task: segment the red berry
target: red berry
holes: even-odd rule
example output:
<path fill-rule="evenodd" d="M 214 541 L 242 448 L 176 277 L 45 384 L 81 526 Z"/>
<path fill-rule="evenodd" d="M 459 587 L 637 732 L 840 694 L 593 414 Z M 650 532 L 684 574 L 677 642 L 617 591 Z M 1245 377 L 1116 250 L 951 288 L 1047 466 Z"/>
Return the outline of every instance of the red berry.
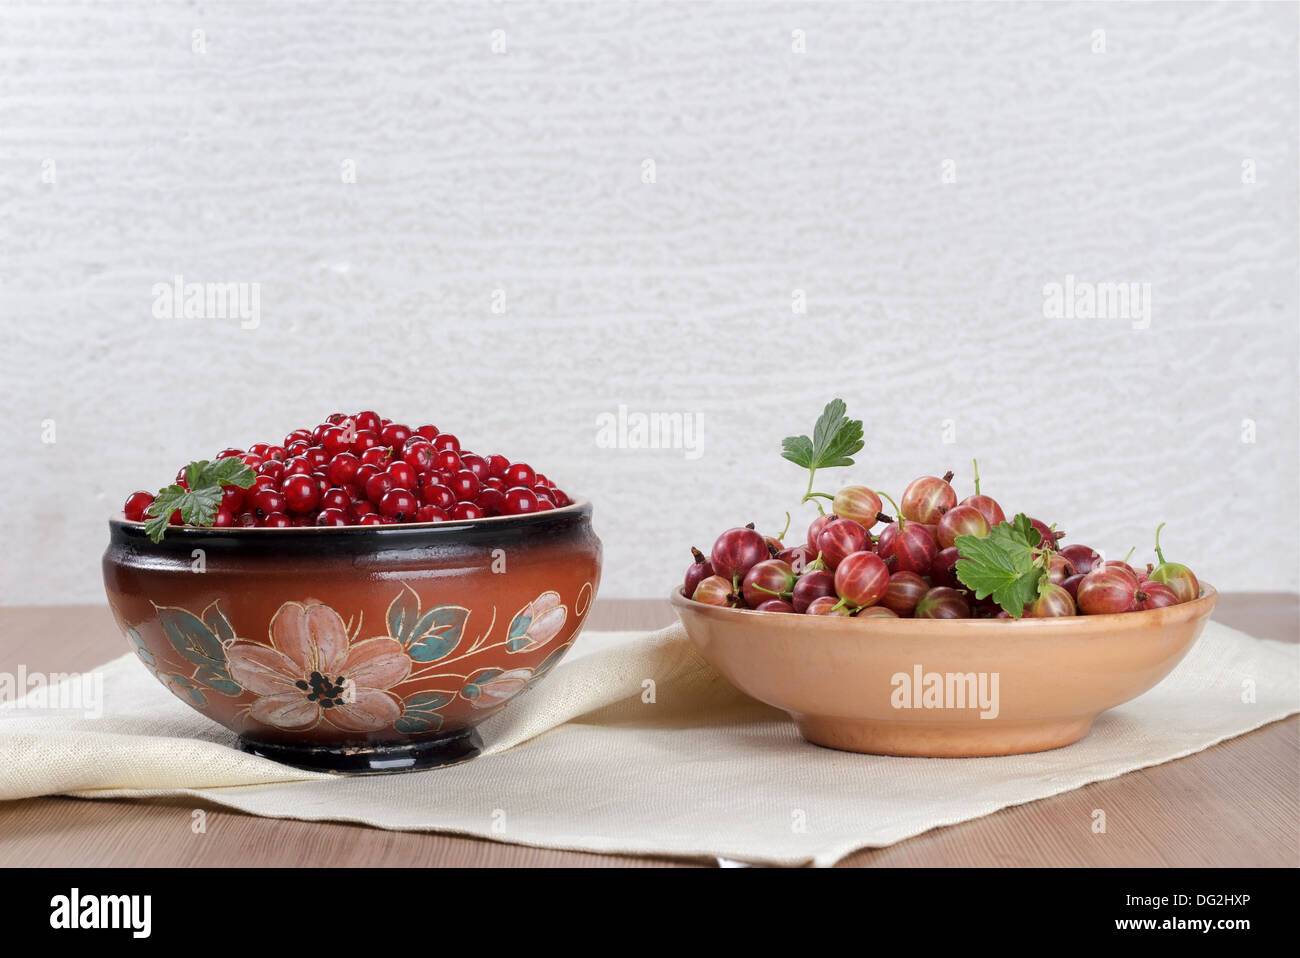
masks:
<path fill-rule="evenodd" d="M 327 465 L 332 456 L 327 450 L 319 446 L 313 446 L 307 450 L 304 456 L 314 469 L 321 468 Z"/>
<path fill-rule="evenodd" d="M 370 501 L 378 505 L 387 493 L 394 488 L 394 482 L 392 476 L 385 472 L 370 476 L 365 485 L 365 494 Z"/>
<path fill-rule="evenodd" d="M 354 418 L 358 430 L 367 430 L 377 432 L 381 427 L 381 420 L 378 414 L 373 411 L 364 411 L 357 414 Z"/>
<path fill-rule="evenodd" d="M 315 478 L 311 476 L 294 474 L 288 477 L 284 482 L 282 489 L 283 495 L 290 512 L 302 514 L 312 511 L 316 507 L 319 500 L 319 492 Z"/>
<path fill-rule="evenodd" d="M 278 481 L 282 478 L 286 470 L 286 465 L 282 462 L 274 460 L 266 460 L 261 464 L 256 471 L 258 476 L 266 476 Z"/>
<path fill-rule="evenodd" d="M 956 537 L 962 535 L 970 535 L 981 539 L 989 534 L 990 526 L 984 514 L 973 505 L 957 505 L 943 514 L 937 524 L 937 537 L 940 548 L 954 547 Z"/>
<path fill-rule="evenodd" d="M 315 525 L 320 526 L 344 526 L 348 525 L 348 516 L 344 510 L 337 508 L 325 508 L 315 517 Z"/>
<path fill-rule="evenodd" d="M 260 527 L 275 528 L 287 528 L 291 526 L 292 522 L 288 515 L 281 512 L 274 512 L 267 515 L 260 520 L 258 524 Z"/>
<path fill-rule="evenodd" d="M 487 457 L 489 476 L 504 480 L 505 475 L 510 463 L 506 457 L 496 454 Z"/>
<path fill-rule="evenodd" d="M 258 517 L 264 519 L 270 515 L 278 513 L 283 513 L 287 506 L 286 498 L 281 492 L 271 489 L 260 489 L 252 498 L 251 504 Z"/>
<path fill-rule="evenodd" d="M 303 457 L 295 457 L 289 460 L 284 463 L 284 470 L 281 475 L 281 479 L 291 475 L 310 475 L 314 471 L 314 467 L 304 455 Z"/>
<path fill-rule="evenodd" d="M 460 471 L 463 467 L 463 463 L 459 455 L 456 451 L 449 449 L 445 449 L 438 452 L 435 460 L 436 468 L 454 473 Z"/>
<path fill-rule="evenodd" d="M 385 493 L 379 504 L 380 515 L 402 521 L 414 516 L 419 507 L 418 501 L 412 493 L 405 489 L 395 488 Z"/>
<path fill-rule="evenodd" d="M 947 619 L 956 618 L 971 618 L 971 613 L 969 604 L 960 592 L 948 587 L 938 586 L 930 589 L 916 606 L 914 617 L 919 618 Z"/>
<path fill-rule="evenodd" d="M 423 504 L 434 506 L 445 511 L 451 509 L 455 504 L 457 500 L 452 490 L 445 485 L 435 482 L 426 481 L 420 485 L 420 498 Z"/>
<path fill-rule="evenodd" d="M 474 501 L 490 516 L 501 514 L 505 503 L 505 493 L 498 489 L 488 487 L 482 489 Z"/>
<path fill-rule="evenodd" d="M 770 557 L 766 539 L 752 528 L 733 528 L 723 533 L 716 539 L 711 551 L 711 561 L 716 574 L 726 579 L 744 576 L 752 566 Z M 507 496 L 516 490 L 512 489 L 507 491 Z"/>
<path fill-rule="evenodd" d="M 473 453 L 465 452 L 461 452 L 461 457 L 462 463 L 464 468 L 470 470 L 481 481 L 489 477 L 489 467 L 486 459 Z"/>
<path fill-rule="evenodd" d="M 403 448 L 402 459 L 413 467 L 417 473 L 425 473 L 435 468 L 436 463 L 437 451 L 430 442 L 412 439 Z"/>
<path fill-rule="evenodd" d="M 418 427 L 414 432 L 426 440 L 431 441 L 437 437 L 439 432 L 436 426 L 429 424 Z"/>
<path fill-rule="evenodd" d="M 532 513 L 537 511 L 537 498 L 530 488 L 519 487 L 512 487 L 505 492 L 505 500 L 501 510 L 503 515 L 516 515 Z"/>
<path fill-rule="evenodd" d="M 323 511 L 331 509 L 335 509 L 346 512 L 350 506 L 351 498 L 344 489 L 333 486 L 320 495 L 320 506 Z"/>
<path fill-rule="evenodd" d="M 237 486 L 231 485 L 223 486 L 222 493 L 222 501 L 219 508 L 227 511 L 234 515 L 238 514 L 243 504 L 245 498 L 245 494 L 244 490 Z"/>
<path fill-rule="evenodd" d="M 838 563 L 834 577 L 835 591 L 841 599 L 857 607 L 873 606 L 886 592 L 890 583 L 890 572 L 884 561 L 873 552 L 858 551 L 846 556 Z"/>
<path fill-rule="evenodd" d="M 504 478 L 510 486 L 518 486 L 531 487 L 535 481 L 535 472 L 527 463 L 512 463 L 506 471 Z"/>
<path fill-rule="evenodd" d="M 459 453 L 461 448 L 458 438 L 455 435 L 447 433 L 441 433 L 432 440 L 435 448 L 441 451 L 450 451 Z"/>
<path fill-rule="evenodd" d="M 373 514 L 377 514 L 377 510 L 374 504 L 367 499 L 356 499 L 349 503 L 348 514 L 355 524 L 367 515 Z"/>
<path fill-rule="evenodd" d="M 422 505 L 417 509 L 416 518 L 416 522 L 438 522 L 447 520 L 447 514 L 438 507 L 429 505 Z"/>
<path fill-rule="evenodd" d="M 410 491 L 417 488 L 417 474 L 413 466 L 403 461 L 397 461 L 389 464 L 385 471 L 393 479 L 393 487 Z"/>
<path fill-rule="evenodd" d="M 228 510 L 223 508 L 218 510 L 214 517 L 213 527 L 229 527 L 234 525 L 234 514 Z"/>
<path fill-rule="evenodd" d="M 886 592 L 880 601 L 881 605 L 891 610 L 900 617 L 912 615 L 917 605 L 929 590 L 930 587 L 922 576 L 910 571 L 898 571 L 890 576 Z"/>
<path fill-rule="evenodd" d="M 335 456 L 329 463 L 327 467 L 327 474 L 332 483 L 338 486 L 343 486 L 354 479 L 361 464 L 360 458 L 350 452 L 342 452 Z"/>
<path fill-rule="evenodd" d="M 393 423 L 383 427 L 379 432 L 380 439 L 383 444 L 399 450 L 412 434 L 408 426 Z"/>
<path fill-rule="evenodd" d="M 944 513 L 957 505 L 956 495 L 948 480 L 952 477 L 950 472 L 943 478 L 931 476 L 922 477 L 912 481 L 906 488 L 900 501 L 900 508 L 903 518 L 924 524 L 936 524 Z"/>
<path fill-rule="evenodd" d="M 352 445 L 352 451 L 358 454 L 375 447 L 383 447 L 378 432 L 369 430 L 361 430 L 357 434 Z"/>
<path fill-rule="evenodd" d="M 481 489 L 481 484 L 473 472 L 466 469 L 454 473 L 449 486 L 458 501 L 472 501 L 477 497 Z"/>
<path fill-rule="evenodd" d="M 483 518 L 485 514 L 481 507 L 471 502 L 457 502 L 451 511 L 450 515 L 452 519 L 459 520 L 466 520 Z"/>
<path fill-rule="evenodd" d="M 138 491 L 126 498 L 123 510 L 127 520 L 136 522 L 143 521 L 145 517 L 144 512 L 153 502 L 155 497 L 148 492 Z"/>
<path fill-rule="evenodd" d="M 376 513 L 370 513 L 361 516 L 356 523 L 363 526 L 386 524 L 385 518 Z"/>
<path fill-rule="evenodd" d="M 817 548 L 827 566 L 834 570 L 847 555 L 870 549 L 871 541 L 869 533 L 860 523 L 851 519 L 835 518 L 824 526 L 817 540 Z M 858 605 L 868 605 L 872 603 L 860 603 L 854 602 Z"/>

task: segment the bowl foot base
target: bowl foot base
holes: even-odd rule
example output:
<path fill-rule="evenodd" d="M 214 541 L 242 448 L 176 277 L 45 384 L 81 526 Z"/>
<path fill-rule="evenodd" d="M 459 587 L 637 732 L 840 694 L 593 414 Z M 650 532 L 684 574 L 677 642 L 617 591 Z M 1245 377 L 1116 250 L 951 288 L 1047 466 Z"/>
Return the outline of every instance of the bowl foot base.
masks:
<path fill-rule="evenodd" d="M 937 724 L 859 721 L 850 719 L 795 716 L 798 726 L 804 738 L 817 745 L 840 750 L 872 754 L 918 757 L 987 757 L 1039 752 L 1071 745 L 1086 736 L 1096 716 L 1054 721 L 1016 723 L 990 722 L 986 728 L 977 723 L 959 724 Z"/>
<path fill-rule="evenodd" d="M 461 763 L 477 756 L 483 744 L 476 730 L 468 729 L 444 737 L 398 745 L 350 746 L 299 746 L 262 742 L 240 737 L 238 747 L 245 752 L 305 770 L 346 774 L 379 774 L 416 771 Z"/>

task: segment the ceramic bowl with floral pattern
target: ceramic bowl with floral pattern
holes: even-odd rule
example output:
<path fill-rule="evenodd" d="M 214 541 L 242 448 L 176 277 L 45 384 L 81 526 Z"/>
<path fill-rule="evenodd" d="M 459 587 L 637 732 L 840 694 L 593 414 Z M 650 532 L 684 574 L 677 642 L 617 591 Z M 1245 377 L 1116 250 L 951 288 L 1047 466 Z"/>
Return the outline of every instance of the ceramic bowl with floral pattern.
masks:
<path fill-rule="evenodd" d="M 102 570 L 114 617 L 144 666 L 181 700 L 237 734 L 242 749 L 301 768 L 353 773 L 413 770 L 462 761 L 478 753 L 477 725 L 542 679 L 575 641 L 598 588 L 602 548 L 591 527 L 591 504 L 578 500 L 569 506 L 536 514 L 442 523 L 358 527 L 254 528 L 170 528 L 160 543 L 150 542 L 141 524 L 113 518 Z"/>

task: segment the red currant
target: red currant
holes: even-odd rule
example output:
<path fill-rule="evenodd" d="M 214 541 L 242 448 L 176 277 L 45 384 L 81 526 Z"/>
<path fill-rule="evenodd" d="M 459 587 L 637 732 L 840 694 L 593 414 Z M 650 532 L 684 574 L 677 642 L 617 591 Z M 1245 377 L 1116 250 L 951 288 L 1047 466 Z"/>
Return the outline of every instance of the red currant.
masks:
<path fill-rule="evenodd" d="M 471 501 L 475 499 L 481 490 L 481 485 L 478 479 L 472 471 L 465 469 L 457 472 L 453 475 L 449 487 L 459 501 Z"/>
<path fill-rule="evenodd" d="M 450 451 L 459 453 L 461 448 L 458 438 L 455 435 L 447 433 L 441 433 L 432 440 L 435 448 L 441 451 Z"/>
<path fill-rule="evenodd" d="M 358 432 L 352 444 L 352 451 L 359 454 L 371 448 L 383 446 L 378 432 L 364 429 Z"/>
<path fill-rule="evenodd" d="M 376 432 L 380 429 L 382 424 L 379 415 L 373 411 L 364 411 L 359 413 L 354 417 L 358 430 L 367 430 Z"/>
<path fill-rule="evenodd" d="M 471 502 L 458 502 L 451 511 L 450 515 L 452 519 L 459 520 L 466 520 L 484 518 L 485 514 L 482 508 Z"/>
<path fill-rule="evenodd" d="M 292 525 L 292 521 L 286 513 L 278 512 L 274 512 L 267 515 L 260 520 L 258 524 L 260 527 L 273 528 L 287 528 Z"/>
<path fill-rule="evenodd" d="M 504 477 L 509 486 L 531 487 L 535 481 L 535 471 L 525 463 L 512 463 L 506 470 Z"/>
<path fill-rule="evenodd" d="M 518 515 L 537 512 L 537 498 L 530 488 L 519 486 L 506 489 L 504 503 L 501 510 L 503 515 Z"/>
<path fill-rule="evenodd" d="M 504 456 L 495 454 L 487 457 L 489 475 L 503 480 L 511 462 Z"/>
<path fill-rule="evenodd" d="M 354 479 L 361 464 L 360 458 L 350 452 L 341 452 L 332 458 L 327 467 L 327 475 L 331 482 L 338 486 L 343 486 Z"/>
<path fill-rule="evenodd" d="M 427 440 L 433 441 L 439 435 L 439 431 L 436 426 L 429 424 L 418 427 L 415 431 L 417 434 Z"/>
<path fill-rule="evenodd" d="M 319 492 L 315 478 L 309 476 L 296 474 L 287 477 L 282 486 L 283 495 L 290 512 L 301 514 L 312 511 L 317 505 L 319 498 Z"/>
<path fill-rule="evenodd" d="M 214 517 L 213 527 L 229 527 L 234 525 L 235 517 L 233 513 L 223 508 L 218 510 Z"/>
<path fill-rule="evenodd" d="M 399 450 L 412 434 L 408 426 L 393 423 L 383 427 L 379 433 L 380 439 L 383 444 Z"/>
<path fill-rule="evenodd" d="M 348 516 L 342 509 L 336 508 L 327 508 L 320 511 L 315 520 L 315 525 L 320 526 L 344 526 L 348 525 Z"/>
<path fill-rule="evenodd" d="M 377 473 L 369 478 L 365 484 L 365 492 L 368 499 L 377 505 L 381 502 L 385 495 L 395 487 L 392 476 L 387 473 Z"/>
<path fill-rule="evenodd" d="M 497 489 L 487 487 L 482 489 L 474 501 L 484 510 L 487 515 L 498 515 L 503 512 L 505 504 L 505 493 Z"/>
<path fill-rule="evenodd" d="M 410 491 L 417 488 L 417 477 L 416 470 L 409 463 L 402 461 L 396 461 L 389 464 L 385 471 L 393 479 L 393 487 Z"/>
<path fill-rule="evenodd" d="M 453 473 L 460 471 L 463 467 L 463 463 L 457 451 L 445 449 L 438 452 L 435 462 L 438 469 L 446 470 Z"/>
<path fill-rule="evenodd" d="M 148 492 L 138 491 L 127 497 L 123 510 L 126 519 L 135 522 L 143 521 L 145 517 L 144 512 L 154 501 L 155 497 Z"/>
<path fill-rule="evenodd" d="M 429 505 L 421 505 L 417 511 L 416 516 L 416 522 L 440 522 L 447 520 L 447 514 L 441 509 L 435 506 Z"/>
<path fill-rule="evenodd" d="M 426 481 L 420 485 L 420 496 L 422 503 L 440 508 L 445 511 L 452 509 L 458 499 L 450 488 L 442 484 L 435 482 Z"/>
<path fill-rule="evenodd" d="M 464 468 L 470 470 L 481 481 L 489 477 L 489 469 L 487 460 L 482 457 L 470 452 L 463 452 L 460 454 L 462 462 Z"/>
<path fill-rule="evenodd" d="M 376 513 L 370 513 L 361 516 L 357 521 L 358 525 L 366 526 L 387 524 L 385 518 Z"/>
<path fill-rule="evenodd" d="M 382 498 L 379 504 L 379 510 L 382 515 L 400 521 L 405 521 L 407 517 L 413 517 L 419 508 L 418 500 L 412 493 L 403 488 L 394 488 L 386 493 Z"/>
<path fill-rule="evenodd" d="M 283 493 L 272 489 L 262 489 L 255 493 L 251 502 L 253 509 L 259 517 L 264 519 L 271 514 L 283 513 L 287 506 L 286 498 Z"/>

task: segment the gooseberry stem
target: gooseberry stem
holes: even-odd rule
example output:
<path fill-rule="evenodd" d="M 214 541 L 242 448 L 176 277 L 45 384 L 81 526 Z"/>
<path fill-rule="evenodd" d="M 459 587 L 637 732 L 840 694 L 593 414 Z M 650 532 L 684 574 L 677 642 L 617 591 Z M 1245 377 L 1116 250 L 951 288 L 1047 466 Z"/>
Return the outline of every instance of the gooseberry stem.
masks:
<path fill-rule="evenodd" d="M 1162 522 L 1157 528 L 1155 538 L 1155 551 L 1160 564 L 1164 565 L 1166 561 L 1163 555 L 1160 544 L 1160 533 L 1166 523 Z"/>
<path fill-rule="evenodd" d="M 974 485 L 975 495 L 980 495 L 980 479 L 978 469 L 978 463 L 976 459 L 972 459 L 974 475 Z"/>
<path fill-rule="evenodd" d="M 901 510 L 898 505 L 887 493 L 882 490 L 874 490 L 875 494 L 882 497 L 887 501 L 895 508 L 897 515 L 897 520 L 900 534 L 904 527 L 904 519 L 902 515 Z"/>

